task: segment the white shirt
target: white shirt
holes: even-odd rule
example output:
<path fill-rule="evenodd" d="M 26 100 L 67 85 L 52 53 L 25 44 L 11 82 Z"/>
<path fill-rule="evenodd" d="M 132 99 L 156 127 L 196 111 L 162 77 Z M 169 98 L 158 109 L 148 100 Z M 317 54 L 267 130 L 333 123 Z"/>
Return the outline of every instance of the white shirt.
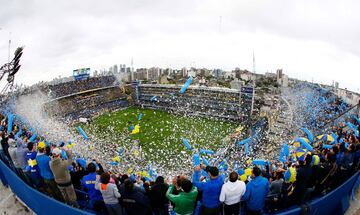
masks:
<path fill-rule="evenodd" d="M 244 182 L 239 180 L 232 182 L 229 181 L 223 185 L 221 191 L 220 196 L 219 198 L 220 202 L 224 202 L 227 205 L 232 205 L 237 203 L 240 202 L 241 198 L 244 194 L 246 190 L 246 186 Z"/>

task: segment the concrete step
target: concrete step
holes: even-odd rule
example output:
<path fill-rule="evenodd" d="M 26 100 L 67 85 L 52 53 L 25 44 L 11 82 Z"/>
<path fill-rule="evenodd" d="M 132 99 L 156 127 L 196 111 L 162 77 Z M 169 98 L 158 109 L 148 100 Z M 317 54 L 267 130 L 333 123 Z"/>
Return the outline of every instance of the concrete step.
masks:
<path fill-rule="evenodd" d="M 0 199 L 0 214 L 7 214 L 26 215 L 31 215 L 35 214 L 22 203 L 20 199 L 8 188 L 6 187 L 0 182 L 0 194 L 1 192 Z"/>

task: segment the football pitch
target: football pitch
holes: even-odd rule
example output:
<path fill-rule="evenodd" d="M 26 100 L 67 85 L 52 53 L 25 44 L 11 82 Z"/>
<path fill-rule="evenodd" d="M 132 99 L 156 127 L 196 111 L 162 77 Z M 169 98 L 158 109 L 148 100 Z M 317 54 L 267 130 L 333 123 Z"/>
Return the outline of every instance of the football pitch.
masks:
<path fill-rule="evenodd" d="M 193 154 L 193 150 L 188 150 L 182 143 L 181 138 L 186 138 L 194 149 L 210 149 L 215 151 L 222 147 L 226 144 L 222 140 L 230 135 L 238 125 L 230 122 L 220 121 L 197 117 L 191 117 L 175 115 L 163 111 L 131 107 L 126 109 L 104 113 L 100 116 L 94 117 L 91 123 L 87 125 L 82 125 L 85 131 L 95 137 L 109 142 L 113 145 L 114 149 L 122 147 L 126 156 L 131 157 L 128 162 L 139 160 L 138 162 L 144 161 L 153 163 L 165 167 L 173 167 L 185 157 L 188 161 Z M 132 134 L 131 128 L 137 125 L 139 126 L 139 133 Z M 142 115 L 140 120 L 139 114 Z"/>

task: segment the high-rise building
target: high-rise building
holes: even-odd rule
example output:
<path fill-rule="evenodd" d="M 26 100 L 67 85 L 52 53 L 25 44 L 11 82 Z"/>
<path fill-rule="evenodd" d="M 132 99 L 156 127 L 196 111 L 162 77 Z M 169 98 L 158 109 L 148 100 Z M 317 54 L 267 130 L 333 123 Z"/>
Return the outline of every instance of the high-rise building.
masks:
<path fill-rule="evenodd" d="M 119 67 L 119 72 L 121 73 L 125 73 L 126 71 L 126 65 L 124 64 L 120 64 Z"/>
<path fill-rule="evenodd" d="M 282 69 L 279 69 L 276 71 L 277 79 L 281 79 L 283 74 L 282 71 Z"/>
<path fill-rule="evenodd" d="M 223 71 L 220 69 L 214 69 L 213 72 L 214 77 L 217 79 L 222 77 L 223 75 Z"/>
<path fill-rule="evenodd" d="M 181 73 L 182 77 L 186 77 L 188 74 L 188 72 L 187 68 L 183 67 L 185 68 L 182 68 L 182 75 Z"/>
<path fill-rule="evenodd" d="M 115 64 L 113 67 L 113 71 L 114 73 L 118 73 L 118 66 Z"/>

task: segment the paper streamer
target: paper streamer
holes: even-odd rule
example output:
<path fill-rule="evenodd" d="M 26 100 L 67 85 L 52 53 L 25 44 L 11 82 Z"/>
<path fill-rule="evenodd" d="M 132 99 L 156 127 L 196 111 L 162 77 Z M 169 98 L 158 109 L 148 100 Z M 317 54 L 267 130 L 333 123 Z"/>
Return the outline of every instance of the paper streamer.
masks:
<path fill-rule="evenodd" d="M 251 137 L 248 138 L 238 142 L 237 144 L 239 145 L 243 145 L 247 143 L 250 143 L 251 141 Z"/>
<path fill-rule="evenodd" d="M 192 147 L 187 139 L 183 138 L 181 139 L 183 144 L 188 150 L 192 150 Z"/>
<path fill-rule="evenodd" d="M 304 148 L 308 150 L 309 151 L 313 151 L 313 147 L 304 140 L 304 138 L 298 138 L 294 141 L 297 142 L 299 142 L 301 144 L 302 148 Z"/>
<path fill-rule="evenodd" d="M 138 120 L 139 122 L 142 118 L 143 114 L 141 112 L 138 116 Z"/>
<path fill-rule="evenodd" d="M 32 142 L 36 139 L 37 135 L 37 134 L 35 131 L 31 137 L 30 137 L 29 141 Z"/>
<path fill-rule="evenodd" d="M 200 158 L 199 154 L 195 153 L 193 157 L 194 167 L 201 165 L 200 164 Z"/>
<path fill-rule="evenodd" d="M 8 114 L 8 129 L 7 130 L 8 134 L 12 132 L 13 126 L 13 121 L 14 117 L 13 114 L 9 113 L 11 114 Z"/>
<path fill-rule="evenodd" d="M 248 156 L 249 154 L 249 146 L 247 142 L 245 145 L 245 155 Z"/>
<path fill-rule="evenodd" d="M 312 142 L 314 141 L 314 137 L 312 133 L 306 128 L 302 128 L 301 130 L 306 134 L 309 141 Z"/>
<path fill-rule="evenodd" d="M 352 117 L 356 120 L 358 125 L 360 125 L 360 119 L 358 117 L 354 116 Z"/>
<path fill-rule="evenodd" d="M 84 139 L 84 140 L 88 141 L 89 139 L 87 135 L 84 131 L 79 125 L 77 128 L 77 129 L 80 134 L 81 134 Z"/>
<path fill-rule="evenodd" d="M 192 76 L 190 76 L 185 83 L 181 88 L 179 92 L 183 94 L 185 93 L 187 89 L 191 84 L 193 79 Z"/>
<path fill-rule="evenodd" d="M 200 149 L 199 152 L 200 154 L 204 153 L 202 154 L 209 154 L 210 155 L 214 154 L 214 151 L 212 150 Z"/>
<path fill-rule="evenodd" d="M 203 164 L 207 166 L 209 166 L 209 163 L 205 157 L 201 157 L 202 159 Z"/>
<path fill-rule="evenodd" d="M 322 147 L 323 148 L 327 149 L 331 149 L 333 146 L 334 145 L 323 144 Z"/>
<path fill-rule="evenodd" d="M 152 96 L 154 97 L 151 97 L 150 101 L 157 101 L 157 96 Z"/>
<path fill-rule="evenodd" d="M 252 164 L 255 165 L 263 166 L 268 164 L 268 162 L 264 160 L 262 160 L 256 159 L 258 160 L 254 160 L 253 159 Z"/>

